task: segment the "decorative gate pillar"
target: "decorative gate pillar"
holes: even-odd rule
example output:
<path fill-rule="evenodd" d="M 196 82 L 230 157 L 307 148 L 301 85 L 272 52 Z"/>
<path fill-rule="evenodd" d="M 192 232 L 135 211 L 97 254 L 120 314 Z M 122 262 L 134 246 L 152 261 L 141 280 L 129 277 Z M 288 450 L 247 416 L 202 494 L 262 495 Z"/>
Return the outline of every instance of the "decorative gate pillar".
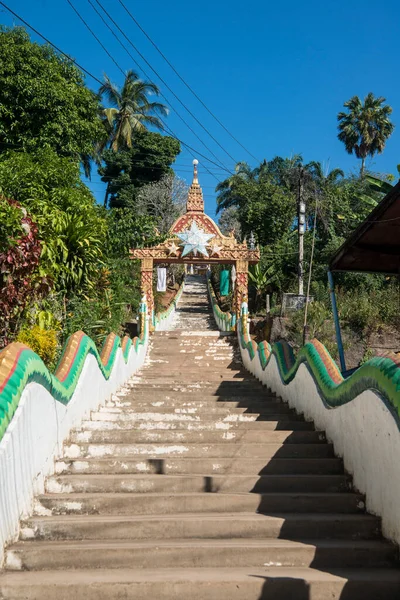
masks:
<path fill-rule="evenodd" d="M 153 258 L 147 257 L 141 259 L 141 293 L 146 296 L 147 304 L 148 308 L 148 312 L 150 319 L 149 328 L 152 329 L 153 323 L 154 302 L 153 293 Z"/>
<path fill-rule="evenodd" d="M 237 321 L 240 319 L 241 309 L 241 305 L 242 301 L 248 301 L 248 260 L 236 260 L 236 271 L 235 304 L 235 309 Z"/>

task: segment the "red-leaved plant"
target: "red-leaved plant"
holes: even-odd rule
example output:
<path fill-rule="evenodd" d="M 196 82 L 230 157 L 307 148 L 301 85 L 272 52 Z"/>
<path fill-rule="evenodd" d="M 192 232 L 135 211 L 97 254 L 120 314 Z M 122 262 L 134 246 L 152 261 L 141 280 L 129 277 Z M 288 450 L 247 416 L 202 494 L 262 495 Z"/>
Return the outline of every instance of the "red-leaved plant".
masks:
<path fill-rule="evenodd" d="M 38 230 L 37 226 L 28 215 L 25 209 L 20 206 L 15 200 L 5 199 L 10 206 L 18 207 L 21 211 L 21 225 L 25 235 L 21 234 L 14 240 L 10 239 L 10 243 L 0 254 L 0 348 L 8 344 L 17 332 L 20 319 L 28 303 L 35 300 L 48 290 L 50 286 L 46 279 L 39 277 L 38 267 L 41 251 L 41 246 L 38 236 Z"/>

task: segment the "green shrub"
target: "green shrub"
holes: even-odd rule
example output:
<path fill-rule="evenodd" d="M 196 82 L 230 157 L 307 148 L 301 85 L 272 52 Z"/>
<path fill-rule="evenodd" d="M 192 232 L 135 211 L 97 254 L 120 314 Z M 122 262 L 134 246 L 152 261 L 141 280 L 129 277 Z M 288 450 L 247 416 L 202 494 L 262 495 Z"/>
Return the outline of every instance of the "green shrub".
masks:
<path fill-rule="evenodd" d="M 324 344 L 334 359 L 336 360 L 338 356 L 337 346 L 335 336 L 334 325 L 331 310 L 322 302 L 315 301 L 308 305 L 308 311 L 307 322 L 309 335 L 309 339 L 316 338 Z M 303 344 L 304 309 L 290 313 L 288 320 L 288 329 L 290 333 L 290 341 L 295 347 L 300 348 Z"/>
<path fill-rule="evenodd" d="M 18 333 L 17 341 L 25 344 L 31 348 L 36 353 L 40 356 L 49 369 L 54 369 L 57 352 L 57 332 L 53 329 L 44 329 L 36 325 L 29 329 L 23 329 Z"/>
<path fill-rule="evenodd" d="M 358 293 L 357 289 L 340 295 L 338 301 L 339 313 L 341 320 L 345 323 L 352 329 L 358 332 L 362 332 L 373 329 L 378 325 L 380 320 L 379 315 L 379 307 L 374 294 Z"/>

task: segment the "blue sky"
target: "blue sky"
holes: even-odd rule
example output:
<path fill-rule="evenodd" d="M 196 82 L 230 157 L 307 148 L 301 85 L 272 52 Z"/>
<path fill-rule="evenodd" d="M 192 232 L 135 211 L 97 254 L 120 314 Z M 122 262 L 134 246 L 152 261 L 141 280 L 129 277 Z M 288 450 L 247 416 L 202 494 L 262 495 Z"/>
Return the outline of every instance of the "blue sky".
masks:
<path fill-rule="evenodd" d="M 394 0 L 358 0 L 330 2 L 289 0 L 285 2 L 224 0 L 196 2 L 150 0 L 143 2 L 125 1 L 127 7 L 200 97 L 250 152 L 259 159 L 302 153 L 305 161 L 318 160 L 330 168 L 339 167 L 347 171 L 358 170 L 358 160 L 346 153 L 342 144 L 337 140 L 336 117 L 344 102 L 353 95 L 365 96 L 369 91 L 384 96 L 393 108 L 393 121 L 398 124 L 383 154 L 369 162 L 369 169 L 394 174 L 400 159 L 400 84 L 398 78 L 400 4 Z M 64 0 L 5 0 L 8 5 L 100 79 L 105 71 L 118 85 L 122 80 L 122 75 Z M 117 0 L 101 0 L 105 7 L 147 59 L 179 97 L 235 160 L 247 160 L 254 165 L 255 161 L 228 136 L 182 84 L 128 16 Z M 71 0 L 125 71 L 137 67 L 100 20 L 86 0 Z M 226 167 L 232 171 L 234 163 L 183 109 L 137 55 L 138 61 L 197 133 Z M 198 157 L 200 161 L 199 172 L 208 214 L 215 215 L 215 184 L 226 176 L 224 171 Z M 212 159 L 211 155 L 171 110 L 168 125 L 178 137 Z M 196 154 L 184 149 L 177 161 L 177 174 L 190 181 L 192 159 Z M 91 186 L 98 199 L 103 198 L 103 184 L 95 173 Z M 19 23 L 2 8 L 0 19 L 5 26 Z M 97 90 L 98 84 L 87 77 L 87 84 Z M 214 175 L 207 174 L 202 164 L 207 164 Z"/>

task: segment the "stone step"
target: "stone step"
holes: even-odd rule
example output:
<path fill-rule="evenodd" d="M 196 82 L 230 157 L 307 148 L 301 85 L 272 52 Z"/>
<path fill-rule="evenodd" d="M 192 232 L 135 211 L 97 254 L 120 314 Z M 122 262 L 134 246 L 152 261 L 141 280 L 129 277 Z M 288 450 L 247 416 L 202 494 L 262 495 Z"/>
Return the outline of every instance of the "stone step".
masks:
<path fill-rule="evenodd" d="M 226 362 L 223 366 L 217 363 L 208 365 L 205 373 L 199 372 L 202 368 L 202 361 L 207 363 L 208 359 L 219 355 L 210 355 L 210 357 L 203 353 L 201 357 L 195 355 L 182 356 L 182 361 L 185 361 L 184 370 L 184 375 L 185 379 L 205 375 L 206 377 L 213 376 L 229 381 L 233 380 L 250 380 L 256 382 L 257 380 L 249 375 L 248 371 L 245 370 L 242 365 L 232 365 L 232 359 L 228 365 L 228 359 L 224 356 L 219 356 Z M 170 359 L 170 352 L 168 352 L 168 360 L 154 358 L 152 353 L 147 364 L 142 367 L 133 377 L 133 379 L 137 377 L 146 376 L 153 378 L 161 375 L 167 378 L 175 378 L 182 379 L 182 365 L 178 369 L 174 361 Z"/>
<path fill-rule="evenodd" d="M 80 600 L 132 600 L 145 600 L 149 599 L 174 600 L 192 598 L 196 600 L 267 600 L 309 599 L 316 600 L 398 600 L 400 573 L 393 569 L 339 569 L 328 572 L 310 568 L 290 567 L 264 567 L 260 568 L 222 568 L 154 569 L 79 570 L 71 577 L 70 572 L 46 571 L 6 574 L 1 578 L 0 593 L 4 600 L 19 600 L 23 598 L 31 600 Z"/>
<path fill-rule="evenodd" d="M 339 569 L 327 572 L 311 568 L 286 567 L 236 568 L 188 568 L 183 571 L 179 569 L 131 569 L 77 570 L 72 577 L 69 571 L 45 571 L 4 574 L 0 580 L 0 597 L 6 600 L 19 600 L 23 598 L 31 600 L 81 600 L 155 600 L 174 600 L 192 598 L 196 600 L 271 600 L 307 599 L 320 600 L 399 600 L 400 572 L 394 569 Z"/>
<path fill-rule="evenodd" d="M 182 444 L 155 443 L 149 444 L 121 444 L 105 443 L 99 444 L 82 443 L 78 444 L 64 444 L 64 458 L 93 457 L 125 457 L 137 458 L 144 457 L 157 459 L 161 457 L 166 458 L 184 456 L 194 458 L 235 458 L 239 456 L 244 459 L 252 457 L 259 458 L 330 458 L 334 456 L 332 444 L 310 444 L 248 443 L 244 444 L 238 443 L 233 445 L 221 443 L 207 444 L 190 443 Z"/>
<path fill-rule="evenodd" d="M 98 429 L 85 429 L 71 432 L 70 443 L 120 443 L 124 444 L 135 443 L 149 443 L 153 442 L 162 443 L 228 443 L 288 443 L 295 444 L 309 443 L 326 443 L 326 438 L 324 432 L 308 431 L 300 431 L 292 432 L 288 431 L 238 430 L 231 429 L 227 431 L 223 430 L 194 431 L 180 430 L 154 430 L 146 431 L 134 429 L 119 429 L 101 428 L 102 422 L 93 422 L 99 425 Z"/>
<path fill-rule="evenodd" d="M 209 420 L 185 422 L 186 421 L 160 421 L 156 422 L 136 421 L 133 429 L 131 421 L 84 421 L 84 427 L 88 430 L 110 429 L 144 431 L 165 431 L 169 430 L 180 431 L 240 431 L 244 430 L 249 431 L 283 431 L 287 432 L 302 431 L 314 431 L 314 426 L 312 422 L 307 422 L 299 420 L 295 421 L 289 421 L 282 418 L 276 421 L 271 420 L 265 421 L 223 421 Z"/>
<path fill-rule="evenodd" d="M 247 539 L 195 540 L 167 540 L 160 539 L 148 541 L 133 541 L 109 540 L 105 541 L 19 542 L 6 552 L 5 568 L 9 571 L 88 569 L 125 569 L 134 568 L 148 569 L 157 565 L 157 569 L 170 568 L 236 568 L 272 566 L 287 567 L 342 568 L 389 568 L 396 565 L 397 551 L 395 545 L 383 540 L 324 540 L 296 541 L 281 539 L 269 539 L 263 540 Z"/>
<path fill-rule="evenodd" d="M 142 368 L 146 368 L 152 364 L 156 363 L 161 365 L 170 364 L 176 369 L 182 364 L 187 365 L 190 369 L 198 360 L 211 359 L 216 357 L 227 361 L 229 367 L 239 371 L 243 369 L 243 365 L 240 359 L 240 353 L 232 349 L 229 345 L 223 346 L 211 344 L 204 344 L 200 343 L 195 346 L 182 344 L 172 346 L 171 344 L 160 347 L 153 348 L 146 363 Z M 201 355 L 201 359 L 196 358 Z"/>
<path fill-rule="evenodd" d="M 181 347 L 172 350 L 171 347 L 161 351 L 152 351 L 148 361 L 146 365 L 142 367 L 142 372 L 155 364 L 163 366 L 171 363 L 176 371 L 184 365 L 185 367 L 192 368 L 194 364 L 198 364 L 201 360 L 209 362 L 210 360 L 212 366 L 216 368 L 220 364 L 238 372 L 243 372 L 243 366 L 239 358 L 229 349 L 223 349 L 212 347 L 203 347 L 199 350 L 195 348 L 182 349 Z M 201 358 L 198 358 L 200 352 Z"/>
<path fill-rule="evenodd" d="M 55 465 L 57 474 L 65 473 L 130 474 L 140 473 L 159 474 L 202 474 L 206 473 L 221 474 L 240 474 L 253 475 L 286 474 L 296 475 L 301 474 L 343 474 L 343 461 L 338 458 L 300 458 L 296 459 L 288 458 L 272 458 L 268 460 L 264 458 L 202 458 L 176 457 L 150 458 L 146 456 L 116 458 L 115 456 L 103 458 L 70 459 L 66 458 L 56 461 Z"/>
<path fill-rule="evenodd" d="M 216 415 L 217 418 L 222 415 L 257 414 L 269 415 L 270 414 L 281 414 L 296 415 L 295 411 L 286 404 L 275 402 L 273 403 L 265 402 L 262 406 L 254 407 L 249 406 L 243 407 L 228 406 L 228 407 L 219 406 L 217 402 L 213 405 L 199 406 L 158 406 L 159 402 L 155 401 L 156 407 L 148 402 L 132 406 L 132 408 L 115 406 L 115 407 L 108 406 L 104 407 L 97 411 L 92 413 L 93 420 L 98 420 L 99 413 L 107 415 L 111 414 L 126 415 L 133 415 L 147 413 L 160 413 L 168 415 L 173 414 L 193 414 Z"/>
<path fill-rule="evenodd" d="M 147 475 L 87 474 L 81 475 L 74 474 L 70 475 L 54 476 L 46 480 L 46 493 L 53 493 L 113 493 L 122 492 L 149 493 L 193 493 L 208 492 L 219 493 L 226 492 L 231 493 L 254 492 L 258 493 L 267 492 L 336 492 L 349 491 L 351 487 L 351 478 L 347 475 L 267 475 L 263 476 L 202 474 L 198 475 Z"/>
<path fill-rule="evenodd" d="M 114 406 L 137 407 L 142 406 L 175 407 L 183 407 L 188 406 L 207 407 L 234 408 L 261 407 L 275 405 L 283 405 L 288 406 L 274 396 L 259 398 L 236 397 L 231 400 L 225 397 L 220 399 L 215 396 L 206 397 L 202 394 L 184 394 L 178 393 L 162 395 L 150 393 L 142 393 L 124 397 L 115 397 L 104 406 Z"/>
<path fill-rule="evenodd" d="M 93 493 L 50 494 L 42 494 L 35 499 L 34 514 L 39 516 L 48 515 L 80 514 L 113 515 L 117 516 L 132 515 L 202 513 L 240 513 L 244 512 L 275 513 L 359 513 L 365 511 L 364 496 L 353 492 L 331 493 L 248 493 L 168 493 L 164 494 L 152 493 Z"/>
<path fill-rule="evenodd" d="M 380 518 L 366 514 L 326 514 L 322 513 L 306 514 L 264 515 L 253 513 L 189 513 L 165 515 L 110 516 L 88 515 L 70 515 L 39 517 L 33 517 L 21 523 L 20 536 L 21 541 L 40 540 L 142 540 L 159 539 L 161 532 L 163 539 L 222 539 L 240 538 L 263 539 L 267 538 L 304 539 L 380 539 Z"/>
<path fill-rule="evenodd" d="M 193 374 L 185 372 L 184 377 L 185 385 L 199 382 L 203 385 L 210 385 L 223 383 L 224 385 L 232 383 L 236 385 L 240 384 L 248 386 L 249 382 L 244 374 L 238 375 L 227 375 L 220 369 L 214 372 L 207 366 L 205 368 L 204 379 L 201 379 L 201 372 L 199 373 L 200 368 L 196 370 Z M 143 372 L 137 374 L 137 379 L 141 385 L 146 384 L 150 386 L 161 384 L 166 384 L 170 383 L 172 385 L 182 382 L 182 372 L 174 373 L 165 373 L 160 369 L 157 368 L 157 372 Z"/>
<path fill-rule="evenodd" d="M 204 394 L 198 390 L 184 391 L 176 390 L 158 392 L 152 389 L 147 391 L 143 390 L 135 390 L 125 395 L 114 395 L 109 402 L 121 402 L 126 406 L 135 405 L 139 402 L 164 402 L 173 406 L 179 406 L 184 405 L 188 402 L 195 404 L 210 405 L 237 406 L 255 406 L 273 403 L 278 404 L 287 404 L 272 394 L 258 394 L 256 395 L 238 394 L 234 396 L 228 395 Z"/>
<path fill-rule="evenodd" d="M 31 600 L 81 600 L 148 600 L 174 600 L 192 598 L 196 600 L 267 600 L 309 599 L 316 600 L 399 600 L 400 573 L 393 569 L 340 569 L 327 572 L 309 568 L 291 567 L 264 567 L 260 568 L 224 568 L 152 569 L 77 570 L 72 577 L 70 571 L 44 571 L 6 574 L 0 580 L 0 595 L 5 600 L 19 600 L 23 598 Z"/>
<path fill-rule="evenodd" d="M 131 389 L 133 394 L 137 390 L 145 391 L 149 393 L 156 392 L 163 393 L 167 391 L 177 391 L 186 392 L 195 391 L 209 395 L 215 395 L 219 396 L 228 395 L 233 398 L 238 395 L 257 395 L 262 399 L 266 389 L 261 383 L 250 381 L 240 381 L 208 383 L 207 381 L 199 380 L 187 383 L 182 377 L 179 382 L 173 382 L 160 384 L 139 382 L 135 383 Z"/>
<path fill-rule="evenodd" d="M 273 421 L 284 420 L 288 422 L 298 421 L 303 419 L 303 417 L 292 412 L 264 413 L 262 414 L 237 411 L 227 409 L 226 411 L 217 412 L 213 415 L 206 412 L 194 413 L 164 412 L 161 410 L 154 409 L 150 412 L 138 412 L 134 410 L 129 412 L 125 411 L 121 412 L 104 411 L 92 412 L 91 417 L 92 421 L 107 421 L 130 422 L 146 421 L 147 422 L 171 422 L 175 421 L 188 423 L 195 422 L 211 422 L 215 423 L 238 422 L 267 421 Z"/>

